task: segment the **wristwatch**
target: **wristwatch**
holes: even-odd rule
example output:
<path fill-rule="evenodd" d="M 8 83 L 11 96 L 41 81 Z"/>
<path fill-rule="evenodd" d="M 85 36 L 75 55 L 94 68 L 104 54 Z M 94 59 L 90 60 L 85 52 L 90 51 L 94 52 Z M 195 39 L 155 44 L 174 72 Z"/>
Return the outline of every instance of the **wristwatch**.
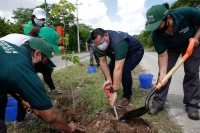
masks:
<path fill-rule="evenodd" d="M 114 92 L 118 93 L 118 90 L 117 90 L 113 88 L 111 88 L 110 91 L 110 93 L 114 93 Z"/>

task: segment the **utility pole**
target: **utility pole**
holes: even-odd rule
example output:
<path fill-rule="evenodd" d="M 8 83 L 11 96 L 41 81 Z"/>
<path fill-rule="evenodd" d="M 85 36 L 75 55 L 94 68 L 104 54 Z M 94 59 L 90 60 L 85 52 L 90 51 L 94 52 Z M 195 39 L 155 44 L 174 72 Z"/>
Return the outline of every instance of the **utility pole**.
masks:
<path fill-rule="evenodd" d="M 46 23 L 48 23 L 47 14 L 48 16 L 47 9 L 46 5 L 47 6 L 46 4 L 46 0 L 44 0 L 45 4 L 44 2 L 45 6 L 46 18 Z"/>
<path fill-rule="evenodd" d="M 83 3 L 79 4 L 77 2 L 77 0 L 76 0 L 76 4 L 77 14 L 77 35 L 78 49 L 78 53 L 80 53 L 80 47 L 79 34 L 79 25 L 78 12 L 78 5 L 81 5 Z"/>

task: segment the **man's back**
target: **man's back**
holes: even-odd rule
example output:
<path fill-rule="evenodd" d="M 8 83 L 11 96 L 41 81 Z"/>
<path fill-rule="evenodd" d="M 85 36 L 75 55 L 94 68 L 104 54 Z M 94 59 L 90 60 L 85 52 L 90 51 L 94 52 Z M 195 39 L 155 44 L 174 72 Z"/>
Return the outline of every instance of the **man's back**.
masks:
<path fill-rule="evenodd" d="M 40 110 L 47 109 L 51 108 L 52 106 L 50 98 L 46 95 L 46 92 L 44 86 L 41 81 L 37 74 L 35 73 L 34 68 L 32 63 L 32 59 L 30 51 L 24 46 L 23 45 L 18 47 L 19 46 L 14 45 L 2 40 L 0 40 L 0 63 L 1 61 L 0 70 L 0 85 L 1 83 L 0 91 L 2 91 L 8 93 L 10 92 L 19 93 L 22 98 L 26 99 L 30 104 L 32 108 Z"/>

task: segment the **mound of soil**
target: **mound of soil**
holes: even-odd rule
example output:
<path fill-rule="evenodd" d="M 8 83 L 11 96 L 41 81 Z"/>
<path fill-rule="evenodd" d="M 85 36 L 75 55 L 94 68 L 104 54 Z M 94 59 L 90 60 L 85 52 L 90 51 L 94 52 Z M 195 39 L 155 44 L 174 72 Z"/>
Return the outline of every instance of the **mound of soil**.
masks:
<path fill-rule="evenodd" d="M 147 121 L 140 117 L 129 120 L 124 121 L 118 120 L 116 120 L 115 114 L 113 109 L 111 108 L 106 111 L 98 113 L 93 117 L 89 119 L 84 119 L 84 116 L 87 115 L 87 104 L 89 105 L 91 103 L 78 104 L 76 106 L 75 110 L 72 110 L 71 106 L 72 104 L 72 99 L 71 94 L 63 94 L 59 96 L 57 94 L 56 97 L 52 97 L 53 101 L 56 103 L 55 106 L 60 109 L 65 105 L 66 108 L 62 109 L 62 113 L 67 122 L 69 122 L 73 121 L 78 124 L 84 127 L 85 131 L 84 133 L 158 133 L 157 129 L 151 125 Z M 134 105 L 130 103 L 126 108 L 120 108 L 116 106 L 117 113 L 119 118 L 125 114 L 127 112 L 135 109 Z M 51 129 L 50 133 L 59 133 L 54 130 L 53 132 Z M 79 95 L 75 95 L 75 99 L 79 99 L 78 98 Z M 78 131 L 74 132 L 77 133 L 81 133 Z M 74 93 L 77 94 L 79 93 Z"/>
<path fill-rule="evenodd" d="M 141 118 L 137 118 L 130 120 L 125 121 L 117 120 L 116 119 L 113 109 L 109 109 L 104 113 L 99 113 L 97 114 L 92 118 L 88 120 L 84 120 L 83 117 L 86 111 L 86 109 L 82 107 L 75 108 L 77 113 L 73 113 L 73 111 L 67 110 L 67 109 L 63 111 L 63 114 L 67 121 L 73 121 L 81 125 L 85 128 L 85 133 L 155 133 L 159 132 L 155 128 L 148 124 L 148 122 Z M 125 108 L 117 108 L 117 110 L 119 117 L 121 116 L 128 111 L 129 111 L 132 106 L 130 103 L 129 107 Z M 76 133 L 81 133 L 77 131 L 76 131 Z"/>

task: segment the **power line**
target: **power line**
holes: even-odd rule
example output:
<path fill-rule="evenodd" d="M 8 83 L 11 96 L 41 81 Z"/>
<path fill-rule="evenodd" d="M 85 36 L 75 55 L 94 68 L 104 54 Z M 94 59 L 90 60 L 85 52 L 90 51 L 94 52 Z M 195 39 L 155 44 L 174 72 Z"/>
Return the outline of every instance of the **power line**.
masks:
<path fill-rule="evenodd" d="M 100 25 L 100 27 L 102 27 L 98 22 L 87 9 L 83 4 L 84 7 L 89 13 L 96 22 L 96 23 Z"/>
<path fill-rule="evenodd" d="M 99 27 L 103 27 L 97 20 L 97 19 L 92 16 L 92 15 L 84 5 L 83 6 L 86 10 L 87 11 L 88 11 L 90 15 L 91 15 L 94 20 L 95 21 L 97 21 L 94 23 L 98 23 L 97 24 L 101 26 Z"/>
<path fill-rule="evenodd" d="M 90 24 L 99 25 L 96 27 L 99 27 L 100 26 L 101 28 L 100 24 L 95 22 L 94 20 L 89 17 L 89 19 L 87 13 L 83 13 L 84 17 L 87 18 L 88 21 L 92 23 Z"/>
<path fill-rule="evenodd" d="M 88 17 L 86 17 L 92 24 L 97 25 L 99 26 L 97 27 L 101 27 L 101 26 L 96 20 L 96 19 L 91 18 L 91 15 L 90 17 L 88 13 L 84 13 L 83 15 Z M 84 10 L 83 10 L 84 12 L 86 11 Z"/>
<path fill-rule="evenodd" d="M 97 24 L 101 27 L 102 27 L 98 22 L 92 15 L 85 6 L 86 5 L 82 4 L 83 6 L 89 14 L 93 19 L 91 20 L 96 24 Z M 90 19 L 89 21 L 91 22 Z M 84 9 L 83 11 L 85 11 Z M 87 13 L 86 12 L 86 14 L 87 14 Z"/>

